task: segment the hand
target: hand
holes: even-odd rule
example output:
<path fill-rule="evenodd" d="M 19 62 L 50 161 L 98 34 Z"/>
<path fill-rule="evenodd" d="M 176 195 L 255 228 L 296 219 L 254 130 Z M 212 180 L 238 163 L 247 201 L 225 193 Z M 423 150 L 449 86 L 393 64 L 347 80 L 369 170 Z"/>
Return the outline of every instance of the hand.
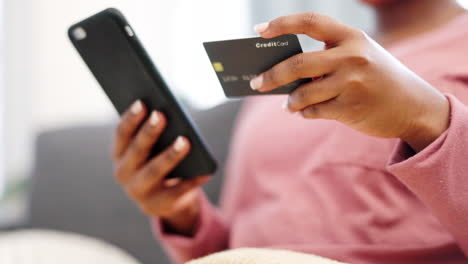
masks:
<path fill-rule="evenodd" d="M 187 138 L 179 136 L 173 144 L 159 154 L 148 161 L 152 147 L 165 128 L 166 120 L 163 114 L 156 111 L 152 112 L 149 117 L 139 129 L 141 124 L 147 115 L 147 110 L 141 101 L 136 101 L 123 116 L 117 130 L 113 152 L 113 159 L 115 166 L 115 175 L 118 181 L 130 196 L 147 215 L 161 217 L 174 232 L 186 235 L 191 235 L 199 215 L 199 207 L 196 189 L 208 180 L 209 176 L 198 177 L 190 180 L 171 179 L 166 181 L 165 176 L 173 170 L 184 158 L 190 152 L 190 144 Z"/>
<path fill-rule="evenodd" d="M 420 151 L 436 139 L 447 129 L 449 122 L 449 103 L 445 96 L 407 68 L 363 32 L 338 22 L 328 17 L 315 13 L 308 12 L 278 18 L 270 22 L 256 26 L 256 31 L 264 38 L 271 38 L 286 34 L 306 34 L 310 37 L 325 43 L 325 50 L 296 55 L 278 64 L 268 71 L 256 77 L 251 83 L 252 88 L 261 92 L 268 91 L 302 78 L 324 77 L 323 78 L 303 85 L 294 91 L 285 103 L 284 108 L 291 112 L 300 112 L 304 118 L 317 118 L 337 120 L 357 130 L 372 136 L 387 138 L 400 138 L 410 144 L 415 151 Z"/>

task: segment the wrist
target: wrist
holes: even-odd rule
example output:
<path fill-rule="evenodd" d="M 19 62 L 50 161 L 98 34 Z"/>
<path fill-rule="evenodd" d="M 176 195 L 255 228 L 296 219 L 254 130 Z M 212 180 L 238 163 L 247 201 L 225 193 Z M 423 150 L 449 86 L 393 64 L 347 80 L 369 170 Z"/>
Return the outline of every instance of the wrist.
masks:
<path fill-rule="evenodd" d="M 415 152 L 417 153 L 423 150 L 438 138 L 448 129 L 450 121 L 450 105 L 448 99 L 441 94 L 425 106 L 420 114 L 415 117 L 412 122 L 411 128 L 400 138 L 412 147 Z"/>
<path fill-rule="evenodd" d="M 189 237 L 193 236 L 196 231 L 196 228 L 198 224 L 200 212 L 200 202 L 197 196 L 190 204 L 176 211 L 169 215 L 160 217 L 162 221 L 163 226 L 166 232 L 185 236 Z"/>

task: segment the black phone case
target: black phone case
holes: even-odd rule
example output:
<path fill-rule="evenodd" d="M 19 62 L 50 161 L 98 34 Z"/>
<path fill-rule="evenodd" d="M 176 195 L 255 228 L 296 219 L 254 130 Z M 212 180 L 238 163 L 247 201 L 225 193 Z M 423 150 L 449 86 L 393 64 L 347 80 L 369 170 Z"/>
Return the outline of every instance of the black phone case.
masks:
<path fill-rule="evenodd" d="M 113 8 L 109 8 L 70 27 L 68 34 L 71 41 L 115 107 L 120 115 L 127 110 L 134 101 L 141 99 L 150 111 L 155 110 L 163 112 L 168 120 L 167 127 L 153 148 L 151 157 L 165 149 L 180 135 L 186 136 L 191 141 L 191 151 L 185 159 L 169 174 L 166 178 L 190 178 L 214 173 L 216 169 L 216 162 L 205 144 L 196 127 L 172 94 L 162 77 L 152 62 L 132 29 L 120 11 Z M 86 32 L 86 38 L 79 40 L 75 39 L 73 32 L 79 26 Z"/>

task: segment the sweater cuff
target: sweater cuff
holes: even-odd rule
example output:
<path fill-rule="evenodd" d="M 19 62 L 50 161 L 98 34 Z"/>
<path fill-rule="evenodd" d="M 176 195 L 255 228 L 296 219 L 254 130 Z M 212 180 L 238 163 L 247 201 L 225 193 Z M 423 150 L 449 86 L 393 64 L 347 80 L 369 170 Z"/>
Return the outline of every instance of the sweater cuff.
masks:
<path fill-rule="evenodd" d="M 401 173 L 416 171 L 419 169 L 424 169 L 433 166 L 437 163 L 443 162 L 444 157 L 443 153 L 452 152 L 448 149 L 455 142 L 457 141 L 457 130 L 461 127 L 457 123 L 458 120 L 465 119 L 461 116 L 464 112 L 460 110 L 465 106 L 452 95 L 446 95 L 450 103 L 450 121 L 449 128 L 443 133 L 433 142 L 423 150 L 417 153 L 405 142 L 400 139 L 390 158 L 388 163 L 387 168 L 392 174 L 397 175 Z"/>
<path fill-rule="evenodd" d="M 200 257 L 225 248 L 227 243 L 227 229 L 224 222 L 219 215 L 216 208 L 213 207 L 206 197 L 202 190 L 199 192 L 200 212 L 200 217 L 194 235 L 191 237 L 184 236 L 165 232 L 161 219 L 156 217 L 151 219 L 152 228 L 155 235 L 161 242 L 174 260 L 178 263 L 182 263 L 191 259 Z"/>

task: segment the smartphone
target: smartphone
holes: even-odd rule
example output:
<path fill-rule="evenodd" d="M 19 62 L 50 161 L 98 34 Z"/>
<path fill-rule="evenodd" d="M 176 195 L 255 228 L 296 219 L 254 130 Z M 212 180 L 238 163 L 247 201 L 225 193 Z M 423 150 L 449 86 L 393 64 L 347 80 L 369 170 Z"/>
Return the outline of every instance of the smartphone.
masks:
<path fill-rule="evenodd" d="M 109 8 L 70 27 L 68 31 L 68 36 L 76 49 L 112 103 L 119 114 L 123 114 L 131 105 L 135 101 L 139 99 L 147 106 L 149 111 L 158 110 L 165 114 L 168 121 L 167 127 L 156 143 L 152 150 L 151 158 L 170 146 L 179 135 L 185 136 L 191 141 L 191 150 L 187 157 L 166 177 L 187 179 L 202 175 L 213 174 L 216 170 L 216 162 L 198 130 L 170 90 L 163 78 L 154 65 L 137 37 L 134 31 L 120 11 L 113 8 Z"/>

